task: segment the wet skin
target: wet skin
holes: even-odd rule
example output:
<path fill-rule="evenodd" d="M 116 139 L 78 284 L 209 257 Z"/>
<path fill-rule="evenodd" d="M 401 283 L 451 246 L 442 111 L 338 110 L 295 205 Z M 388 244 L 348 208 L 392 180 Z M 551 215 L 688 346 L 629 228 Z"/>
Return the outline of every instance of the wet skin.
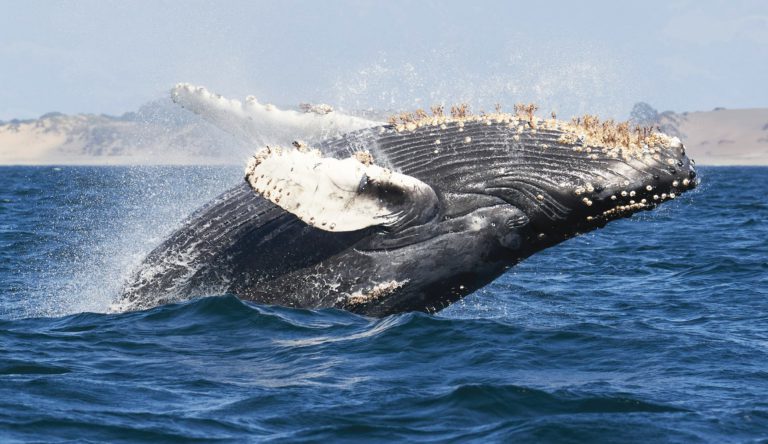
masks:
<path fill-rule="evenodd" d="M 336 307 L 375 317 L 410 310 L 434 312 L 488 284 L 524 258 L 572 237 L 604 226 L 608 222 L 650 209 L 697 186 L 696 170 L 681 145 L 618 151 L 597 147 L 584 148 L 584 141 L 562 142 L 563 132 L 556 129 L 520 130 L 504 122 L 471 121 L 399 131 L 392 126 L 353 132 L 317 147 L 326 155 L 343 159 L 362 149 L 369 151 L 377 164 L 416 178 L 432 187 L 438 198 L 438 210 L 427 220 L 396 227 L 377 226 L 347 233 L 334 233 L 311 227 L 258 195 L 245 184 L 235 187 L 196 213 L 184 226 L 152 252 L 126 287 L 122 300 L 128 308 L 143 308 L 196 296 L 229 292 L 254 302 L 311 308 Z"/>

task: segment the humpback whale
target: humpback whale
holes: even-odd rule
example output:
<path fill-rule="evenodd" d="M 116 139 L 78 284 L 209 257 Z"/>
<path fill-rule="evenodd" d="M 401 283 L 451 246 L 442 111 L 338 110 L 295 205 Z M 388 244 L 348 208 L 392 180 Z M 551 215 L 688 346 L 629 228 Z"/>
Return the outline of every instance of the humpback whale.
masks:
<path fill-rule="evenodd" d="M 249 98 L 244 104 L 211 94 L 204 89 L 181 84 L 172 91 L 174 100 L 228 131 L 252 138 L 280 119 L 287 136 L 310 140 L 263 147 L 247 162 L 244 181 L 195 212 L 177 231 L 151 252 L 126 283 L 115 309 L 141 309 L 204 295 L 228 293 L 258 303 L 307 308 L 333 307 L 375 317 L 406 311 L 435 312 L 481 288 L 532 254 L 640 211 L 650 210 L 697 186 L 696 168 L 679 140 L 649 129 L 601 121 L 592 115 L 567 121 L 537 117 L 535 106 L 516 106 L 513 113 L 470 114 L 464 106 L 400 115 L 385 123 L 347 116 L 324 107 L 299 112 L 279 110 Z"/>

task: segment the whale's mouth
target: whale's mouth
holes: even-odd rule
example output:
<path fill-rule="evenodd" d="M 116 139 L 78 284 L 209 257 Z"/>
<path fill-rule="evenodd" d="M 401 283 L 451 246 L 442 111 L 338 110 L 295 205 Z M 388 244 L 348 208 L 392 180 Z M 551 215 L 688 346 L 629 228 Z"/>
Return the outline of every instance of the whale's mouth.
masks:
<path fill-rule="evenodd" d="M 652 210 L 665 201 L 674 200 L 683 193 L 692 190 L 700 183 L 695 169 L 692 164 L 678 174 L 676 173 L 666 180 L 657 179 L 659 175 L 653 175 L 652 180 L 647 180 L 641 183 L 633 189 L 629 187 L 611 192 L 604 192 L 595 197 L 599 203 L 595 207 L 596 213 L 586 216 L 586 221 L 599 224 L 608 222 L 612 220 L 630 216 L 636 212 Z"/>
<path fill-rule="evenodd" d="M 545 197 L 556 202 L 550 206 L 567 210 L 558 212 L 533 210 L 530 215 L 535 238 L 546 243 L 555 242 L 604 226 L 610 221 L 628 217 L 638 212 L 651 210 L 663 203 L 674 199 L 698 186 L 700 180 L 695 169 L 695 162 L 686 155 L 684 145 L 674 138 L 670 138 L 666 146 L 648 149 L 638 155 L 615 158 L 595 155 L 587 165 L 591 168 L 592 179 L 582 180 L 576 183 L 566 181 L 548 190 Z"/>

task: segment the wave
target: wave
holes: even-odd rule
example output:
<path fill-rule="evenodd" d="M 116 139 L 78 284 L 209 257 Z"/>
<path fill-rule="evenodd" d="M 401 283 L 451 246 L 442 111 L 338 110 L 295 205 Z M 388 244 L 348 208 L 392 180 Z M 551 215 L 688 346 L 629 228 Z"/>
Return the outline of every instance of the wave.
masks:
<path fill-rule="evenodd" d="M 765 364 L 766 261 L 765 230 L 765 193 L 739 191 L 767 189 L 765 170 L 705 169 L 711 188 L 677 200 L 642 224 L 622 220 L 595 234 L 573 239 L 521 263 L 488 287 L 435 315 L 411 313 L 373 319 L 337 310 L 306 310 L 251 304 L 225 294 L 136 312 L 103 314 L 121 274 L 170 231 L 178 220 L 215 193 L 231 172 L 205 169 L 7 169 L 0 189 L 0 278 L 0 441 L 339 441 L 710 442 L 748 442 L 766 438 L 768 405 L 760 396 L 768 386 Z M 58 192 L 14 193 L 31 181 Z"/>
<path fill-rule="evenodd" d="M 0 377 L 7 381 L 0 391 L 0 402 L 0 423 L 16 439 L 27 439 L 30 425 L 45 436 L 56 436 L 96 440 L 193 440 L 270 439 L 300 441 L 351 439 L 426 439 L 563 440 L 625 438 L 636 441 L 662 435 L 684 441 L 701 437 L 669 425 L 694 420 L 699 415 L 689 402 L 677 402 L 656 372 L 674 373 L 680 356 L 687 355 L 688 362 L 733 359 L 710 347 L 697 351 L 689 340 L 675 339 L 670 331 L 633 324 L 621 327 L 591 322 L 574 322 L 564 325 L 522 325 L 507 319 L 461 318 L 411 313 L 373 319 L 334 309 L 313 310 L 257 305 L 223 294 L 141 311 L 115 314 L 83 313 L 56 318 L 31 318 L 0 321 L 0 354 L 14 357 L 0 366 Z M 757 385 L 766 377 L 760 369 L 749 370 Z M 627 370 L 628 362 L 636 362 L 636 371 Z"/>

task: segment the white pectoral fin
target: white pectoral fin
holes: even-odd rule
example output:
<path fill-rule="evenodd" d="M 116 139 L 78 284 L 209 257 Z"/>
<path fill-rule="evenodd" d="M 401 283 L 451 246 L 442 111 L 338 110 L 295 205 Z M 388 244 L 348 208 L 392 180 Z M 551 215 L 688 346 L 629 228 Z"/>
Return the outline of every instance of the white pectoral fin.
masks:
<path fill-rule="evenodd" d="M 171 97 L 174 102 L 200 116 L 208 122 L 233 135 L 249 142 L 282 143 L 289 143 L 297 139 L 310 140 L 360 129 L 374 127 L 381 123 L 333 111 L 328 105 L 303 105 L 304 112 L 279 109 L 273 105 L 260 103 L 252 96 L 247 97 L 244 102 L 226 98 L 210 92 L 203 87 L 180 82 L 171 91 Z"/>
<path fill-rule="evenodd" d="M 352 157 L 342 160 L 323 156 L 317 151 L 284 150 L 267 148 L 256 154 L 246 168 L 246 180 L 256 192 L 308 224 L 323 230 L 337 232 L 358 230 L 374 226 L 385 226 L 389 227 L 409 225 L 429 220 L 437 213 L 438 199 L 430 186 L 413 177 L 393 172 L 375 165 L 367 165 Z"/>

